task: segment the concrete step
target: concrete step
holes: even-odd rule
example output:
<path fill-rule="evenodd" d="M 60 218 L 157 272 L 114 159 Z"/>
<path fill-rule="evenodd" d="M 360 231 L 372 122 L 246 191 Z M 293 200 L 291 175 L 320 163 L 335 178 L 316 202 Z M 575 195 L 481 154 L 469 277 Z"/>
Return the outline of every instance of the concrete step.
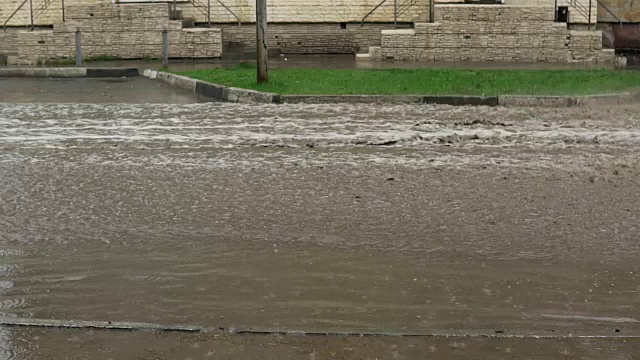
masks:
<path fill-rule="evenodd" d="M 18 63 L 18 56 L 17 54 L 13 54 L 3 53 L 4 54 L 0 54 L 0 66 L 15 65 L 19 64 Z"/>
<path fill-rule="evenodd" d="M 170 19 L 175 20 L 182 20 L 183 18 L 183 11 L 181 8 L 177 7 L 175 11 L 170 11 Z"/>
<path fill-rule="evenodd" d="M 182 21 L 182 27 L 185 28 L 192 28 L 196 27 L 194 18 L 183 18 Z"/>

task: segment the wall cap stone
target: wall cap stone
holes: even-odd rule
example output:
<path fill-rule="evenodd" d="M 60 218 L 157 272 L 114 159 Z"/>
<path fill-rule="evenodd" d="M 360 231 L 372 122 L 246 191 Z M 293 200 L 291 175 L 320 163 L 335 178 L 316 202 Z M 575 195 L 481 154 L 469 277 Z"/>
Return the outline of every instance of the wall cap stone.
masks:
<path fill-rule="evenodd" d="M 415 33 L 416 33 L 414 29 L 393 29 L 391 30 L 382 30 L 382 35 L 415 35 Z"/>

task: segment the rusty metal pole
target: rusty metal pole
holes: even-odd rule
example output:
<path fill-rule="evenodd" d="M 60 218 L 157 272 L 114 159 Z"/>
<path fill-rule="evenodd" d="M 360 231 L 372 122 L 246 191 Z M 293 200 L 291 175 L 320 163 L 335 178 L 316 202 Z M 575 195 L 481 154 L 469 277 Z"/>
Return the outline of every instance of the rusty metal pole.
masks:
<path fill-rule="evenodd" d="M 172 16 L 172 20 L 178 20 L 177 17 L 177 0 L 175 0 L 173 1 Z"/>
<path fill-rule="evenodd" d="M 589 30 L 591 30 L 591 7 L 592 3 L 591 5 L 591 0 L 589 0 Z"/>
<path fill-rule="evenodd" d="M 434 0 L 430 0 L 429 7 L 429 21 L 430 23 L 434 23 L 435 21 L 435 15 Z"/>
<path fill-rule="evenodd" d="M 65 5 L 64 0 L 61 0 L 62 14 L 62 20 L 63 22 L 67 21 L 65 19 Z"/>
<path fill-rule="evenodd" d="M 257 83 L 267 83 L 269 78 L 268 73 L 268 59 L 267 30 L 267 25 L 268 21 L 267 16 L 267 0 L 256 0 L 256 28 L 257 50 Z"/>
<path fill-rule="evenodd" d="M 394 28 L 397 28 L 397 0 L 394 0 Z"/>
<path fill-rule="evenodd" d="M 211 0 L 207 0 L 207 6 L 208 10 L 207 13 L 207 17 L 208 27 L 211 27 Z"/>
<path fill-rule="evenodd" d="M 34 29 L 34 24 L 33 7 L 33 0 L 31 0 L 29 1 L 30 7 L 30 15 L 31 31 L 35 30 Z"/>
<path fill-rule="evenodd" d="M 554 0 L 554 21 L 558 22 L 558 5 L 557 0 Z"/>

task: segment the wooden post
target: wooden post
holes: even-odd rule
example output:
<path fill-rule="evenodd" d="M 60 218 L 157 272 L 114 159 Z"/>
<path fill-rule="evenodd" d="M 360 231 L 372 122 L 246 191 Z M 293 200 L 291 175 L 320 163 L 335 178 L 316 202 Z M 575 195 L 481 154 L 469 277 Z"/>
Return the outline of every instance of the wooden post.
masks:
<path fill-rule="evenodd" d="M 268 82 L 268 63 L 267 59 L 268 55 L 267 36 L 267 0 L 256 0 L 256 25 L 257 47 L 257 83 L 264 83 Z"/>

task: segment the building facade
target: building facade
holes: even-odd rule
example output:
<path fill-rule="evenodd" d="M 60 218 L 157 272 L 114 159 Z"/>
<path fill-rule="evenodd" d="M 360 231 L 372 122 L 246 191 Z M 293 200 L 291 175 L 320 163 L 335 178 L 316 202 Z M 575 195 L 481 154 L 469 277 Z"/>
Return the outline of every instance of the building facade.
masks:
<path fill-rule="evenodd" d="M 504 0 L 491 4 L 464 4 L 472 0 L 435 0 L 435 17 L 430 19 L 430 0 L 268 0 L 269 46 L 284 53 L 309 54 L 340 54 L 369 53 L 377 60 L 563 62 L 608 62 L 613 54 L 602 50 L 601 32 L 569 30 L 566 23 L 555 23 L 554 0 Z M 0 0 L 0 22 L 8 21 L 9 31 L 0 32 L 0 53 L 10 54 L 24 64 L 73 59 L 75 47 L 75 32 L 80 31 L 85 57 L 142 58 L 159 58 L 161 53 L 161 32 L 169 31 L 170 57 L 194 58 L 217 57 L 233 54 L 250 57 L 255 45 L 255 0 L 200 0 L 166 1 L 116 0 L 64 0 L 45 0 Z M 598 14 L 597 3 L 584 0 L 557 0 L 558 5 L 571 5 L 569 21 L 574 24 L 585 24 L 596 21 Z M 25 31 L 33 23 L 36 31 Z"/>

